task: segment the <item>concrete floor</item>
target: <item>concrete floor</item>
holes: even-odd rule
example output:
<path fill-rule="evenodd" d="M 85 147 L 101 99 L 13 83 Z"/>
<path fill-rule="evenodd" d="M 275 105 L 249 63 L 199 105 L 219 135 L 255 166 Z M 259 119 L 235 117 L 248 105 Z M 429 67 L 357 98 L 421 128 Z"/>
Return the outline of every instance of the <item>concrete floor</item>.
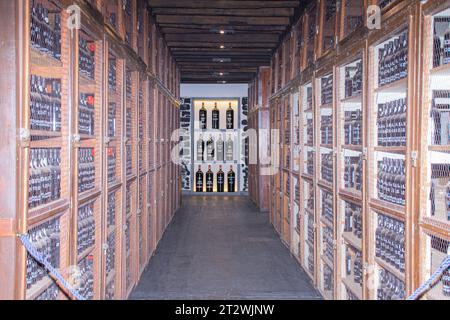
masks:
<path fill-rule="evenodd" d="M 149 265 L 145 271 L 136 289 L 132 292 L 131 299 L 303 299 L 320 299 L 320 296 L 311 284 L 309 278 L 290 254 L 288 249 L 283 245 L 268 220 L 268 215 L 260 213 L 247 197 L 190 196 L 183 198 L 183 207 L 174 218 Z"/>

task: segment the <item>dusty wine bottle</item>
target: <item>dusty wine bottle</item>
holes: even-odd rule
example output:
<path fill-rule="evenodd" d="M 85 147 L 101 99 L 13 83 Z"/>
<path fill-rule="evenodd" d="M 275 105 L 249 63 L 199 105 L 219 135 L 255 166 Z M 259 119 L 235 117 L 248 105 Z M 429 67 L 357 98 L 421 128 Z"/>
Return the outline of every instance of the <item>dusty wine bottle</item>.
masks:
<path fill-rule="evenodd" d="M 201 167 L 199 164 L 198 170 L 196 174 L 196 192 L 203 192 L 203 179 L 204 175 L 202 171 Z"/>
<path fill-rule="evenodd" d="M 206 192 L 213 192 L 214 180 L 214 174 L 211 169 L 211 166 L 209 166 L 206 175 Z"/>
<path fill-rule="evenodd" d="M 234 144 L 230 134 L 226 143 L 226 161 L 233 161 L 234 159 Z"/>
<path fill-rule="evenodd" d="M 232 193 L 235 192 L 235 174 L 232 166 L 230 166 L 230 170 L 227 175 L 228 187 L 228 192 Z"/>
<path fill-rule="evenodd" d="M 222 170 L 222 166 L 220 166 L 217 175 L 217 192 L 224 192 L 224 190 L 225 180 L 224 182 L 225 177 L 224 172 Z"/>
<path fill-rule="evenodd" d="M 217 107 L 217 103 L 216 101 L 214 108 L 212 112 L 212 128 L 215 129 L 219 129 L 220 115 L 220 113 Z"/>
<path fill-rule="evenodd" d="M 207 111 L 203 102 L 199 113 L 200 125 L 200 129 L 204 130 L 207 129 Z"/>
<path fill-rule="evenodd" d="M 215 150 L 214 149 L 214 141 L 212 135 L 210 135 L 209 139 L 206 144 L 207 152 L 207 161 L 214 161 Z"/>
<path fill-rule="evenodd" d="M 233 130 L 234 128 L 234 110 L 233 110 L 231 102 L 229 103 L 229 107 L 226 113 L 226 128 L 229 130 Z"/>
<path fill-rule="evenodd" d="M 220 135 L 216 143 L 216 153 L 217 161 L 224 161 L 224 142 L 222 138 L 222 135 Z"/>
<path fill-rule="evenodd" d="M 200 135 L 198 140 L 197 143 L 197 160 L 203 162 L 204 160 L 205 143 L 203 139 L 203 135 Z"/>

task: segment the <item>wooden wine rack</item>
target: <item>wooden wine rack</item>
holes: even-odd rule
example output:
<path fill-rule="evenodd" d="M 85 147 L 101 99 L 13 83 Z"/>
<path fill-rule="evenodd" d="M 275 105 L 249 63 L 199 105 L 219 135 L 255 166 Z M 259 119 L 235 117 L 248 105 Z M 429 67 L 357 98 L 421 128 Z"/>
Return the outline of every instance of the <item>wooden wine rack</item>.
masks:
<path fill-rule="evenodd" d="M 435 1 L 422 4 L 412 1 L 393 1 L 381 10 L 381 30 L 367 28 L 367 9 L 369 5 L 379 5 L 379 0 L 357 1 L 340 1 L 333 23 L 326 23 L 326 1 L 312 1 L 272 57 L 270 81 L 270 124 L 264 127 L 252 125 L 261 129 L 279 129 L 281 137 L 290 124 L 292 130 L 290 143 L 281 140 L 271 144 L 271 156 L 279 150 L 281 169 L 273 162 L 274 175 L 268 181 L 272 192 L 270 199 L 271 221 L 280 236 L 326 299 L 377 299 L 380 285 L 380 270 L 384 270 L 405 284 L 405 297 L 414 292 L 433 272 L 448 252 L 450 231 L 446 210 L 441 204 L 447 202 L 442 196 L 448 179 L 444 172 L 435 173 L 432 164 L 449 164 L 447 145 L 439 145 L 432 140 L 435 120 L 431 117 L 435 90 L 446 90 L 450 75 L 447 65 L 432 65 L 436 58 L 434 32 L 435 17 L 450 16 L 450 1 Z M 407 99 L 406 124 L 406 146 L 379 146 L 377 138 L 377 121 L 378 105 L 396 97 Z M 378 86 L 378 50 L 382 44 L 406 31 L 408 42 L 408 63 L 407 78 L 383 86 Z M 404 226 L 405 271 L 401 272 L 394 266 L 375 256 L 375 237 L 379 216 L 393 219 Z M 405 160 L 405 206 L 379 200 L 377 187 L 378 161 L 384 156 Z M 360 143 L 348 144 L 345 138 L 346 111 L 361 111 Z M 361 189 L 345 188 L 346 158 L 361 158 Z M 346 67 L 355 67 L 359 61 L 362 68 L 362 92 L 349 96 L 345 95 Z M 321 152 L 325 148 L 333 153 L 333 183 L 323 181 L 321 174 L 322 164 Z M 321 121 L 326 109 L 331 111 L 333 140 L 325 146 L 321 142 Z M 329 74 L 333 77 L 333 102 L 323 106 L 321 99 L 321 79 Z M 325 220 L 322 216 L 324 190 L 332 195 L 333 221 Z M 435 299 L 449 299 L 442 294 L 442 283 L 439 283 L 422 298 Z M 358 235 L 347 231 L 348 214 L 355 215 L 358 222 Z M 255 85 L 261 71 L 250 86 L 249 97 L 259 97 L 264 88 Z M 290 228 L 283 227 L 283 218 L 286 214 L 286 197 L 290 206 Z M 290 105 L 290 112 L 295 113 L 297 102 L 299 106 L 299 117 L 286 118 L 284 105 Z M 249 194 L 258 205 L 257 183 L 253 183 Z M 332 34 L 335 38 L 333 47 L 324 48 L 325 37 Z M 300 137 L 300 153 L 295 155 L 296 142 L 294 138 L 296 129 Z M 327 276 L 328 290 L 324 287 L 324 266 L 333 267 Z M 286 150 L 290 150 L 292 168 L 285 167 Z M 436 207 L 432 207 L 430 194 L 439 197 Z M 326 247 L 333 253 L 333 260 L 323 256 Z M 312 93 L 313 105 L 307 105 L 308 89 Z M 260 103 L 254 98 L 250 102 L 257 108 Z M 435 174 L 441 174 L 446 180 L 434 178 Z M 349 27 L 349 17 L 353 19 L 355 26 Z M 290 190 L 284 184 L 289 176 Z M 301 204 L 297 214 L 295 207 L 297 201 Z M 315 155 L 308 161 L 308 152 Z M 261 117 L 256 110 L 253 118 Z M 308 137 L 308 131 L 312 132 L 312 141 Z M 346 263 L 350 264 L 352 270 L 347 270 Z M 299 188 L 295 188 L 297 176 Z M 260 166 L 251 170 L 260 171 Z"/>
<path fill-rule="evenodd" d="M 30 35 L 30 0 L 21 0 L 2 5 L 1 17 L 19 16 L 14 24 L 19 33 L 16 38 L 14 31 L 4 35 L 21 54 L 17 58 L 20 72 L 15 71 L 7 74 L 11 83 L 17 83 L 19 103 L 12 102 L 8 111 L 8 121 L 18 125 L 14 128 L 16 144 L 8 142 L 11 155 L 19 160 L 2 167 L 2 172 L 18 172 L 17 187 L 1 188 L 5 195 L 5 207 L 11 210 L 0 212 L 0 245 L 8 250 L 0 258 L 0 270 L 7 272 L 9 276 L 1 281 L 0 299 L 35 299 L 55 282 L 48 276 L 26 289 L 26 270 L 27 252 L 16 236 L 50 221 L 59 221 L 59 272 L 71 282 L 77 267 L 85 258 L 92 262 L 93 288 L 89 295 L 94 299 L 127 299 L 153 254 L 167 226 L 180 205 L 180 169 L 170 161 L 170 152 L 175 143 L 169 143 L 172 132 L 178 127 L 179 87 L 179 70 L 162 37 L 158 35 L 147 6 L 140 1 L 131 0 L 132 12 L 125 20 L 122 0 L 79 0 L 74 3 L 80 7 L 81 27 L 72 31 L 65 27 L 70 16 L 66 9 L 73 2 L 38 0 L 42 5 L 61 15 L 61 58 L 57 59 L 40 51 L 32 46 Z M 30 169 L 30 150 L 36 148 L 55 148 L 60 150 L 61 191 L 58 199 L 34 208 L 28 208 L 28 185 Z M 61 131 L 38 131 L 30 129 L 30 75 L 61 80 Z M 79 208 L 93 204 L 93 244 L 84 250 L 78 250 L 77 241 Z M 95 172 L 94 188 L 80 192 L 78 186 L 79 150 L 89 149 L 94 158 Z M 92 94 L 94 101 L 94 133 L 89 135 L 79 131 L 80 94 Z M 95 70 L 92 78 L 80 70 L 79 59 L 80 52 L 79 41 L 80 37 L 88 42 L 94 52 Z M 109 86 L 110 64 L 116 65 L 115 89 Z M 114 153 L 115 162 L 112 179 L 108 179 L 108 163 Z M 57 299 L 73 299 L 62 287 Z M 127 146 L 131 152 L 131 171 L 127 172 Z M 131 95 L 127 95 L 127 74 L 131 76 Z M 131 32 L 130 44 L 125 43 L 125 27 Z M 116 27 L 110 24 L 109 13 L 115 13 Z M 112 207 L 115 215 L 108 218 L 108 210 Z M 132 131 L 127 138 L 127 120 Z M 127 198 L 131 209 L 126 212 Z M 108 260 L 110 264 L 112 270 L 106 270 Z M 116 200 L 109 204 L 110 197 Z M 131 117 L 126 118 L 128 109 Z M 12 265 L 15 271 L 9 272 Z"/>

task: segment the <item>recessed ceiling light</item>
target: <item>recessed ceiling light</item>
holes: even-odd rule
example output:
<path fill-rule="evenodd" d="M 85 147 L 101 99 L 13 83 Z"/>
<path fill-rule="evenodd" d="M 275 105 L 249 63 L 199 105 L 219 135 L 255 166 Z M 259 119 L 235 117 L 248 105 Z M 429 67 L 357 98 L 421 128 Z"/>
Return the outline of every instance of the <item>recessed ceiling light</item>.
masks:
<path fill-rule="evenodd" d="M 220 72 L 219 75 L 222 76 L 225 74 L 222 72 Z"/>
<path fill-rule="evenodd" d="M 224 49 L 226 47 L 224 45 L 220 45 L 220 49 Z"/>
<path fill-rule="evenodd" d="M 225 34 L 225 30 L 220 30 L 219 33 L 221 34 Z"/>

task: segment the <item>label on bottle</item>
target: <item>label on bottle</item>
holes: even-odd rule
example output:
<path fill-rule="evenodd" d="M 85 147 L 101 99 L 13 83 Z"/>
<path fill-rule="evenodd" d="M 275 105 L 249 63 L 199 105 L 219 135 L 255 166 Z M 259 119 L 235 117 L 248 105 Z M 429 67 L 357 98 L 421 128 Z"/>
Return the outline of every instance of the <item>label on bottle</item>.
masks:
<path fill-rule="evenodd" d="M 212 123 L 213 129 L 219 129 L 219 120 L 220 116 L 219 111 L 215 110 L 212 113 Z"/>
<path fill-rule="evenodd" d="M 231 130 L 234 129 L 234 111 L 230 110 L 228 110 L 226 115 L 227 117 L 226 116 L 227 122 L 227 129 Z"/>
<path fill-rule="evenodd" d="M 200 110 L 200 128 L 202 129 L 206 129 L 207 127 L 207 112 L 204 110 Z"/>

